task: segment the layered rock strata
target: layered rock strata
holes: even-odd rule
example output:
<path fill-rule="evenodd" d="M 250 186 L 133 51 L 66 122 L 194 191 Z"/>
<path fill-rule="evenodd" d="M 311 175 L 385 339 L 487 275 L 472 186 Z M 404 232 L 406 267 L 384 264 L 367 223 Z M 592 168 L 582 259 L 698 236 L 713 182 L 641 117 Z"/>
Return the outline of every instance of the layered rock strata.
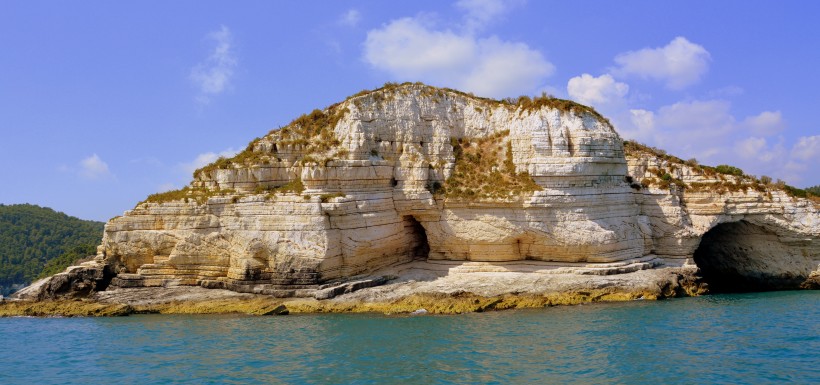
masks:
<path fill-rule="evenodd" d="M 413 261 L 451 261 L 488 266 L 524 261 L 549 269 L 567 268 L 580 274 L 597 269 L 604 274 L 616 274 L 623 265 L 644 268 L 702 266 L 714 276 L 728 276 L 773 288 L 801 286 L 816 279 L 820 257 L 820 216 L 814 202 L 792 198 L 776 187 L 755 185 L 747 178 L 722 174 L 635 146 L 627 147 L 609 122 L 588 107 L 549 97 L 503 102 L 418 84 L 402 84 L 358 94 L 324 110 L 318 110 L 253 141 L 245 151 L 230 159 L 222 159 L 196 172 L 194 181 L 183 190 L 154 195 L 123 215 L 108 221 L 94 268 L 105 266 L 117 274 L 111 283 L 116 287 L 194 285 L 284 296 L 328 295 L 355 280 L 360 287 L 382 283 L 378 271 Z"/>

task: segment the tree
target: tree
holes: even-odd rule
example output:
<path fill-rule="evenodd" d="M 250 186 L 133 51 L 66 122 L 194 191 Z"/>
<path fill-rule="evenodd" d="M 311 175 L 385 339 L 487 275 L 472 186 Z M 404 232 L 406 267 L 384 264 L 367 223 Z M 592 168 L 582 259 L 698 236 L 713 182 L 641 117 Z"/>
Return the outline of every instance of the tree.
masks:
<path fill-rule="evenodd" d="M 79 219 L 51 209 L 29 204 L 5 205 L 0 204 L 0 294 L 7 295 L 12 291 L 12 287 L 29 284 L 39 276 L 48 262 L 72 251 L 76 253 L 75 246 L 84 245 L 98 245 L 101 241 L 104 223 Z M 54 263 L 50 266 L 53 270 L 67 265 Z M 62 260 L 73 258 L 73 256 L 66 256 Z"/>

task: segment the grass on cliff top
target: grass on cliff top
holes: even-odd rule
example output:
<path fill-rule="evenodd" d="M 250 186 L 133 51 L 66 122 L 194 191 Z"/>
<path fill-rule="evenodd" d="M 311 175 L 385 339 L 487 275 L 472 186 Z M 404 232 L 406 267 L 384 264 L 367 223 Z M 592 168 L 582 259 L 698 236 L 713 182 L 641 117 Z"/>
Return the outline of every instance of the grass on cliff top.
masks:
<path fill-rule="evenodd" d="M 186 203 L 190 201 L 195 201 L 200 204 L 207 202 L 208 198 L 216 196 L 225 196 L 235 194 L 236 191 L 232 189 L 216 189 L 212 190 L 202 187 L 193 187 L 187 186 L 181 189 L 157 193 L 149 195 L 144 201 L 138 203 L 137 206 L 138 206 L 144 203 L 162 203 L 176 201 L 182 201 Z"/>
<path fill-rule="evenodd" d="M 281 160 L 285 155 L 280 153 L 286 146 L 297 157 L 296 162 L 303 165 L 310 164 L 324 165 L 330 160 L 342 158 L 347 155 L 347 150 L 339 147 L 341 143 L 334 130 L 339 121 L 350 111 L 341 103 L 334 104 L 323 110 L 314 110 L 295 119 L 287 125 L 269 133 L 267 139 L 273 141 L 272 146 L 258 146 L 262 138 L 256 138 L 241 152 L 230 158 L 221 157 L 214 162 L 195 171 L 194 178 L 213 177 L 212 172 L 219 169 L 239 168 Z M 362 97 L 371 97 L 379 103 L 398 94 L 408 94 L 411 88 L 421 88 L 423 95 L 444 98 L 450 93 L 495 105 L 501 105 L 516 109 L 521 113 L 547 107 L 580 115 L 589 114 L 609 125 L 609 121 L 592 108 L 567 100 L 555 98 L 546 94 L 536 97 L 524 96 L 500 100 L 478 97 L 472 94 L 448 88 L 440 88 L 418 83 L 386 83 L 379 89 L 362 91 L 349 97 L 345 101 L 356 100 Z M 504 195 L 504 187 L 509 187 L 506 193 L 518 194 L 524 191 L 532 191 L 536 186 L 526 173 L 518 175 L 510 171 L 506 161 L 501 169 L 494 164 L 489 164 L 476 151 L 468 150 L 464 154 L 460 175 L 466 175 L 470 169 L 500 178 L 502 187 L 495 189 L 488 187 L 487 183 L 474 181 L 470 176 L 452 178 L 452 194 L 470 196 L 474 195 L 487 197 Z M 220 193 L 204 191 L 187 187 L 183 189 L 155 194 L 147 197 L 146 202 L 166 202 L 193 198 L 200 202 Z M 267 190 L 272 188 L 262 187 Z"/>
<path fill-rule="evenodd" d="M 450 198 L 466 198 L 470 199 L 493 198 L 507 198 L 513 196 L 518 196 L 541 189 L 527 172 L 517 173 L 513 162 L 512 145 L 508 138 L 509 131 L 505 130 L 484 138 L 475 139 L 463 138 L 451 138 L 451 143 L 455 157 L 455 166 L 451 175 L 445 182 L 443 186 L 435 183 L 427 187 L 435 194 Z"/>
<path fill-rule="evenodd" d="M 791 197 L 808 199 L 820 205 L 820 186 L 816 186 L 806 189 L 802 189 L 791 186 L 780 180 L 773 182 L 771 178 L 767 176 L 756 177 L 745 173 L 738 167 L 723 164 L 713 167 L 699 164 L 695 158 L 686 160 L 667 154 L 665 150 L 628 140 L 623 142 L 625 154 L 629 156 L 638 156 L 642 154 L 648 154 L 667 161 L 670 167 L 679 167 L 685 165 L 707 177 L 714 177 L 721 180 L 715 183 L 695 183 L 685 184 L 680 179 L 674 178 L 664 169 L 649 169 L 659 178 L 643 178 L 640 183 L 644 187 L 655 186 L 666 190 L 672 185 L 676 185 L 683 189 L 687 189 L 691 191 L 712 191 L 721 194 L 728 192 L 746 191 L 751 188 L 760 192 L 766 192 L 770 189 L 782 190 Z M 725 176 L 735 177 L 734 182 L 727 180 Z"/>
<path fill-rule="evenodd" d="M 147 199 L 137 204 L 137 206 L 144 203 L 163 203 L 177 201 L 182 201 L 186 203 L 191 201 L 195 201 L 200 204 L 207 202 L 208 198 L 216 196 L 224 196 L 233 195 L 235 200 L 247 194 L 238 194 L 234 189 L 218 189 L 212 190 L 204 188 L 187 186 L 181 189 L 162 192 L 149 195 Z M 266 194 L 269 199 L 276 194 L 301 194 L 305 189 L 304 184 L 299 176 L 282 186 L 277 187 L 258 185 L 253 193 L 256 194 Z M 329 194 L 327 199 L 343 195 L 333 194 Z"/>
<path fill-rule="evenodd" d="M 539 96 L 529 96 L 523 95 L 516 98 L 510 97 L 498 100 L 479 96 L 450 88 L 430 86 L 420 82 L 413 82 L 396 83 L 388 82 L 382 87 L 372 90 L 363 90 L 345 100 L 349 100 L 365 96 L 371 96 L 378 102 L 390 98 L 397 93 L 407 94 L 406 89 L 413 87 L 421 88 L 423 96 L 433 96 L 438 99 L 444 98 L 448 94 L 453 94 L 480 101 L 492 105 L 500 105 L 516 109 L 522 112 L 531 112 L 546 107 L 569 113 L 573 113 L 580 116 L 586 114 L 590 115 L 612 127 L 608 119 L 599 113 L 593 108 L 570 100 L 562 99 L 543 93 Z"/>
<path fill-rule="evenodd" d="M 269 162 L 273 160 L 280 160 L 279 149 L 286 146 L 293 147 L 300 155 L 298 161 L 303 164 L 314 163 L 321 165 L 326 164 L 328 160 L 338 159 L 347 155 L 346 149 L 337 148 L 342 143 L 335 135 L 334 129 L 338 122 L 348 113 L 349 109 L 341 107 L 344 102 L 334 104 L 323 110 L 314 110 L 308 114 L 303 114 L 284 127 L 271 131 L 267 136 L 274 141 L 271 151 L 263 152 L 256 146 L 262 138 L 256 138 L 241 152 L 230 158 L 221 157 L 214 162 L 195 171 L 194 178 L 199 179 L 217 169 L 225 169 Z M 412 87 L 421 88 L 423 95 L 442 98 L 449 94 L 453 94 L 495 105 L 501 105 L 516 109 L 521 112 L 528 112 L 547 107 L 579 115 L 588 114 L 611 126 L 608 120 L 592 108 L 572 101 L 557 98 L 544 94 L 535 97 L 523 96 L 498 100 L 480 97 L 454 89 L 429 86 L 419 82 L 415 83 L 406 82 L 401 84 L 395 83 L 386 83 L 383 87 L 373 90 L 364 90 L 345 99 L 356 101 L 362 97 L 368 96 L 379 102 L 392 98 L 397 94 L 407 94 Z"/>
<path fill-rule="evenodd" d="M 285 126 L 270 132 L 269 136 L 274 142 L 270 151 L 262 151 L 257 145 L 262 139 L 257 137 L 241 152 L 230 158 L 221 157 L 216 161 L 195 171 L 193 175 L 196 180 L 218 169 L 226 169 L 268 163 L 274 160 L 279 161 L 280 149 L 286 147 L 293 147 L 300 155 L 297 161 L 303 164 L 312 163 L 325 164 L 328 160 L 337 159 L 347 154 L 346 150 L 338 147 L 342 142 L 336 137 L 334 130 L 338 122 L 350 111 L 346 108 L 342 108 L 337 104 L 325 110 L 314 109 L 311 113 L 302 115 Z"/>

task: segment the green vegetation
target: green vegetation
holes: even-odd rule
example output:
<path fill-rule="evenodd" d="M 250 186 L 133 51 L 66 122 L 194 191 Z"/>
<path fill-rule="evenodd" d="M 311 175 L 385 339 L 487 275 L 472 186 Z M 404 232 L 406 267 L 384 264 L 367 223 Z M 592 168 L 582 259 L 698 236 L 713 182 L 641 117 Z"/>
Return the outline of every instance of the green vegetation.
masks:
<path fill-rule="evenodd" d="M 280 187 L 275 188 L 272 190 L 275 194 L 277 192 L 280 193 L 288 193 L 301 194 L 305 188 L 301 179 L 298 175 L 297 177 L 286 184 Z"/>
<path fill-rule="evenodd" d="M 652 186 L 656 186 L 662 189 L 670 189 L 674 185 L 681 189 L 685 189 L 689 187 L 681 179 L 674 177 L 671 173 L 677 171 L 673 168 L 671 166 L 669 170 L 662 168 L 651 168 L 647 170 L 656 176 L 652 178 L 643 178 L 641 181 L 640 186 L 644 188 Z"/>
<path fill-rule="evenodd" d="M 101 241 L 104 223 L 100 222 L 82 220 L 50 209 L 28 204 L 14 205 L 0 205 L 0 293 L 7 296 L 14 285 L 22 285 L 30 283 L 44 272 L 44 267 L 48 266 L 49 271 L 60 271 L 75 261 L 73 255 L 80 253 L 78 247 L 84 247 L 91 251 L 89 255 L 94 254 L 95 248 Z M 55 259 L 59 261 L 48 263 Z"/>
<path fill-rule="evenodd" d="M 348 99 L 358 106 L 362 106 L 360 98 L 368 95 L 378 104 L 391 100 L 396 93 L 407 95 L 411 86 L 420 87 L 422 96 L 431 97 L 437 102 L 447 98 L 449 93 L 485 102 L 490 105 L 501 105 L 517 109 L 522 113 L 529 112 L 545 107 L 553 108 L 565 112 L 571 112 L 578 115 L 589 114 L 611 126 L 610 122 L 593 108 L 569 100 L 561 99 L 543 93 L 539 96 L 532 97 L 528 96 L 520 96 L 516 98 L 507 98 L 500 100 L 477 96 L 454 89 L 429 86 L 419 82 L 392 83 L 388 82 L 384 86 L 374 90 L 363 90 L 353 95 Z M 475 105 L 475 111 L 481 113 L 483 109 Z"/>
<path fill-rule="evenodd" d="M 272 160 L 280 161 L 279 149 L 286 147 L 296 147 L 300 156 L 298 160 L 301 164 L 315 163 L 323 165 L 333 159 L 337 159 L 347 155 L 346 149 L 337 147 L 342 143 L 335 136 L 334 128 L 338 122 L 350 110 L 334 105 L 323 111 L 316 109 L 308 114 L 303 114 L 284 127 L 270 132 L 268 137 L 274 142 L 271 151 L 263 151 L 256 146 L 263 139 L 257 138 L 248 145 L 245 150 L 230 158 L 221 157 L 216 161 L 199 169 L 194 172 L 194 178 L 198 179 L 204 174 L 206 175 L 217 169 L 226 169 L 257 164 L 269 164 Z"/>
<path fill-rule="evenodd" d="M 326 203 L 335 198 L 339 197 L 343 197 L 347 196 L 345 194 L 340 192 L 335 192 L 337 193 L 331 193 L 321 194 L 320 196 L 320 200 L 322 203 Z"/>
<path fill-rule="evenodd" d="M 427 188 L 435 194 L 451 198 L 503 198 L 520 195 L 541 189 L 526 172 L 516 173 L 512 157 L 512 144 L 507 138 L 510 132 L 505 130 L 488 137 L 479 139 L 451 138 L 451 143 L 455 157 L 455 167 L 452 174 L 443 185 L 433 183 Z"/>
<path fill-rule="evenodd" d="M 642 187 L 656 186 L 665 189 L 674 184 L 693 192 L 708 191 L 723 194 L 730 192 L 748 191 L 750 188 L 763 193 L 771 200 L 772 196 L 770 189 L 778 189 L 783 191 L 788 195 L 795 198 L 805 198 L 820 204 L 820 186 L 816 186 L 805 189 L 800 189 L 786 184 L 779 180 L 774 184 L 771 177 L 763 175 L 759 179 L 751 175 L 747 175 L 739 168 L 724 164 L 713 167 L 701 165 L 694 158 L 686 161 L 668 154 L 663 150 L 632 141 L 624 141 L 624 151 L 627 156 L 638 156 L 642 154 L 647 154 L 666 161 L 668 167 L 673 170 L 677 167 L 685 165 L 707 177 L 712 177 L 719 180 L 714 182 L 695 182 L 687 184 L 679 179 L 675 178 L 664 169 L 651 168 L 647 171 L 653 173 L 658 178 L 643 178 L 640 183 Z M 726 178 L 730 176 L 735 178 Z"/>
<path fill-rule="evenodd" d="M 740 169 L 736 167 L 728 165 L 723 164 L 715 167 L 715 170 L 719 173 L 728 175 L 732 175 L 740 177 L 744 175 L 743 171 Z"/>
<path fill-rule="evenodd" d="M 146 202 L 155 203 L 161 203 L 186 199 L 192 196 L 193 190 L 186 186 L 182 189 L 156 193 L 149 195 L 142 203 Z"/>
<path fill-rule="evenodd" d="M 677 157 L 667 154 L 665 150 L 643 144 L 638 142 L 627 140 L 623 142 L 625 155 L 637 155 L 641 153 L 649 154 L 672 163 L 687 164 L 694 167 L 697 167 L 697 160 L 693 158 L 687 161 Z"/>
<path fill-rule="evenodd" d="M 183 201 L 187 203 L 192 200 L 200 204 L 207 202 L 208 198 L 215 196 L 224 196 L 235 193 L 235 190 L 231 189 L 216 189 L 212 190 L 204 187 L 193 187 L 187 186 L 181 189 L 152 194 L 148 196 L 145 200 L 137 204 L 137 206 L 143 203 L 162 203 L 176 201 Z"/>
<path fill-rule="evenodd" d="M 48 261 L 41 272 L 35 279 L 41 279 L 64 271 L 67 267 L 78 264 L 80 261 L 96 254 L 96 245 L 88 244 L 77 245 L 70 248 L 58 257 Z"/>
<path fill-rule="evenodd" d="M 797 188 L 793 186 L 787 185 L 784 181 L 778 180 L 774 185 L 785 191 L 787 195 L 797 198 L 803 198 L 808 199 L 816 203 L 816 204 L 820 204 L 820 186 L 815 186 L 804 189 Z"/>
<path fill-rule="evenodd" d="M 603 116 L 591 107 L 568 100 L 556 98 L 545 93 L 542 93 L 541 96 L 531 98 L 527 96 L 520 96 L 517 98 L 508 98 L 501 101 L 501 102 L 510 106 L 515 106 L 521 109 L 521 112 L 537 110 L 546 107 L 557 109 L 563 112 L 569 112 L 578 115 L 590 114 L 600 121 L 604 122 L 611 127 L 611 124 L 608 119 Z"/>
<path fill-rule="evenodd" d="M 258 138 L 251 142 L 245 150 L 230 158 L 222 158 L 194 172 L 194 179 L 200 179 L 216 170 L 236 168 L 279 162 L 284 158 L 297 164 L 326 166 L 330 161 L 347 156 L 347 149 L 340 148 L 341 142 L 335 135 L 335 126 L 349 111 L 341 102 L 330 106 L 324 110 L 314 110 L 297 118 L 287 125 L 271 132 L 264 138 Z M 480 97 L 453 89 L 428 86 L 421 83 L 407 83 L 385 83 L 381 88 L 361 91 L 345 100 L 359 107 L 369 98 L 377 104 L 391 100 L 398 95 L 407 95 L 415 91 L 438 102 L 456 95 L 484 102 L 489 105 L 504 106 L 523 113 L 547 107 L 581 115 L 588 114 L 608 124 L 607 120 L 592 108 L 567 100 L 555 98 L 546 94 L 536 97 L 523 96 L 501 100 Z M 472 179 L 457 177 L 451 181 L 454 185 L 450 193 L 491 197 L 499 195 L 518 194 L 538 187 L 526 173 L 518 174 L 509 170 L 505 161 L 501 167 L 487 162 L 489 158 L 481 160 L 479 156 L 467 150 L 462 167 L 466 169 L 491 165 L 491 169 L 483 170 L 500 175 L 506 175 L 502 179 L 510 191 L 503 191 Z M 187 187 L 183 189 L 155 194 L 147 197 L 146 202 L 163 202 L 192 199 L 203 204 L 209 196 L 223 194 L 199 188 Z M 263 186 L 256 189 L 255 193 L 296 191 L 292 186 L 277 188 Z M 440 184 L 427 186 L 440 193 L 446 190 Z M 369 155 L 379 156 L 378 150 L 374 149 Z M 484 111 L 480 106 L 474 106 L 477 112 Z M 503 151 L 498 150 L 496 155 Z"/>

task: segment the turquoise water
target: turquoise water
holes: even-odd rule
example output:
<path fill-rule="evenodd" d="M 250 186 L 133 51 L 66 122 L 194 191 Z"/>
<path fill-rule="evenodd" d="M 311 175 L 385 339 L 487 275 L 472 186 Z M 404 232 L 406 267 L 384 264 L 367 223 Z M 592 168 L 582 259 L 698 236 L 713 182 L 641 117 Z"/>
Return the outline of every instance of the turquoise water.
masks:
<path fill-rule="evenodd" d="M 799 291 L 730 295 L 720 295 L 662 301 L 644 301 L 446 316 L 294 315 L 281 317 L 144 315 L 116 318 L 0 318 L 0 384 L 119 383 L 123 384 L 282 383 L 392 383 L 561 383 L 686 384 L 725 383 L 742 384 L 787 383 L 820 384 L 820 291 Z"/>

